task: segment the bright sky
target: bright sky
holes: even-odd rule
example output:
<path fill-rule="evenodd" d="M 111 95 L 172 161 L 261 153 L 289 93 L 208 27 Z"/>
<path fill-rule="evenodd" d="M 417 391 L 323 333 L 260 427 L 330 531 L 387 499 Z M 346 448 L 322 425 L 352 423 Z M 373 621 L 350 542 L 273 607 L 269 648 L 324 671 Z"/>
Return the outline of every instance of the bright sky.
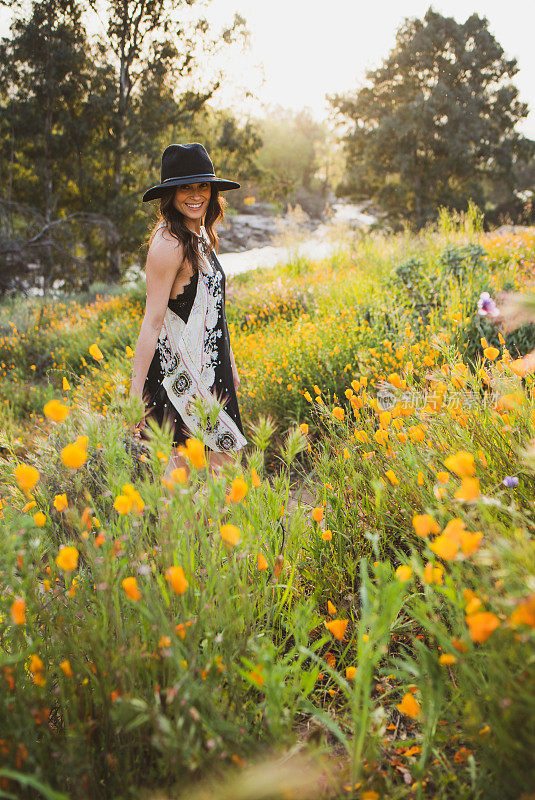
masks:
<path fill-rule="evenodd" d="M 227 87 L 220 91 L 217 104 L 232 105 L 237 111 L 262 113 L 262 105 L 244 99 L 245 88 L 251 90 L 263 104 L 277 104 L 296 110 L 307 106 L 318 120 L 329 116 L 329 107 L 325 101 L 326 93 L 344 92 L 358 88 L 364 80 L 366 70 L 377 66 L 394 44 L 395 32 L 405 16 L 424 16 L 431 0 L 280 0 L 202 0 L 200 4 L 191 8 L 192 13 L 203 12 L 219 28 L 232 21 L 235 11 L 245 16 L 251 35 L 251 50 L 240 55 L 236 53 L 226 59 L 225 70 L 229 78 Z M 515 80 L 520 92 L 520 99 L 528 103 L 531 112 L 521 129 L 535 139 L 535 48 L 533 44 L 535 25 L 535 0 L 434 0 L 433 7 L 437 11 L 463 22 L 473 11 L 487 17 L 491 31 L 504 48 L 508 57 L 516 57 L 520 70 Z M 7 34 L 8 11 L 0 6 L 0 33 Z"/>
<path fill-rule="evenodd" d="M 315 2 L 311 0 L 212 0 L 206 11 L 208 18 L 219 24 L 231 20 L 236 10 L 247 19 L 251 35 L 252 52 L 243 59 L 236 69 L 236 78 L 246 85 L 250 77 L 250 85 L 263 101 L 294 108 L 308 106 L 317 119 L 328 116 L 325 94 L 356 89 L 364 79 L 366 70 L 377 66 L 394 44 L 395 32 L 405 16 L 423 17 L 432 0 L 326 0 Z M 535 26 L 535 2 L 531 0 L 433 0 L 434 10 L 463 22 L 473 11 L 488 18 L 490 30 L 500 43 L 508 57 L 516 57 L 520 70 L 515 79 L 520 92 L 520 99 L 528 103 L 532 113 L 521 128 L 525 133 L 535 138 L 535 49 L 533 41 Z M 264 86 L 253 85 L 259 71 L 251 69 L 254 64 L 263 64 Z"/>

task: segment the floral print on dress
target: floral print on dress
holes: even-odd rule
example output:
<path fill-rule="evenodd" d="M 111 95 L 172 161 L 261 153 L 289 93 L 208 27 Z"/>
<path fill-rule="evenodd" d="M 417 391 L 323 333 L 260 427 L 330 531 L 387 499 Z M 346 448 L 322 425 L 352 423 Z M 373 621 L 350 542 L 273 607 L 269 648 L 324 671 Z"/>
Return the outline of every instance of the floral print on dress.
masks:
<path fill-rule="evenodd" d="M 205 328 L 204 351 L 205 357 L 201 372 L 205 385 L 212 389 L 215 382 L 215 367 L 218 359 L 219 351 L 219 345 L 218 340 L 222 335 L 222 330 L 218 326 L 221 311 L 222 301 L 221 274 L 215 269 L 214 274 L 209 276 L 205 276 L 205 282 L 209 293 L 216 301 L 206 315 Z"/>
<path fill-rule="evenodd" d="M 233 452 L 246 445 L 233 383 L 229 352 L 228 333 L 225 316 L 225 275 L 215 253 L 209 244 L 199 239 L 201 262 L 191 307 L 181 312 L 177 302 L 170 298 L 154 359 L 158 364 L 159 378 L 151 372 L 154 387 L 162 385 L 154 412 L 162 418 L 174 411 L 177 442 L 184 441 L 188 434 L 202 439 L 206 446 L 215 450 Z M 214 398 L 225 405 L 211 425 L 208 412 L 213 406 Z M 199 414 L 198 401 L 204 406 L 205 414 Z"/>
<path fill-rule="evenodd" d="M 176 370 L 179 363 L 179 358 L 178 354 L 173 354 L 168 340 L 166 335 L 162 334 L 158 339 L 157 345 L 160 357 L 161 368 L 165 376 Z"/>

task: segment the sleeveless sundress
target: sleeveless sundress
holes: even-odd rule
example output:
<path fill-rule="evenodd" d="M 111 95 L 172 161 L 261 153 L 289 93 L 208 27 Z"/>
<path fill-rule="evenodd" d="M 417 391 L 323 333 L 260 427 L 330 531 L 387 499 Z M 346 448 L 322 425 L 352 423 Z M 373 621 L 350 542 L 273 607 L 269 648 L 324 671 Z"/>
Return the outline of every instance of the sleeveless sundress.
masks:
<path fill-rule="evenodd" d="M 230 356 L 230 339 L 225 310 L 225 274 L 212 246 L 202 225 L 203 235 L 197 237 L 200 250 L 209 259 L 214 271 L 212 282 L 217 311 L 217 321 L 206 337 L 204 349 L 213 367 L 213 384 L 210 391 L 221 401 L 225 400 L 224 409 L 243 436 L 243 428 L 233 378 Z M 170 399 L 163 384 L 170 358 L 168 341 L 161 333 L 144 384 L 143 396 L 146 406 L 146 419 L 151 418 L 161 426 L 165 418 L 170 422 L 173 432 L 173 442 L 175 446 L 184 445 L 187 438 L 194 435 Z M 196 270 L 180 295 L 175 298 L 169 298 L 168 307 L 187 324 L 196 297 L 199 275 Z M 231 441 L 228 450 L 233 449 Z M 164 222 L 160 227 L 166 227 Z M 221 449 L 227 449 L 224 445 Z"/>

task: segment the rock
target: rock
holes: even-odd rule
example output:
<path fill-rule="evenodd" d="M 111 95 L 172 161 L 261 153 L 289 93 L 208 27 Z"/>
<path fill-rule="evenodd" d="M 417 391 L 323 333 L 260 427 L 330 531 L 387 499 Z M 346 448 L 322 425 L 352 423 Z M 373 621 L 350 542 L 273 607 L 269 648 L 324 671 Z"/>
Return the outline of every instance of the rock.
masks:
<path fill-rule="evenodd" d="M 270 244 L 274 236 L 279 233 L 281 222 L 279 217 L 261 214 L 239 213 L 227 217 L 220 226 L 218 232 L 221 244 L 221 252 L 238 252 L 256 247 Z"/>
<path fill-rule="evenodd" d="M 315 231 L 320 235 L 325 227 L 325 222 L 310 216 L 299 204 L 282 215 L 275 214 L 273 205 L 267 203 L 256 203 L 243 212 L 228 214 L 218 228 L 221 253 L 236 253 L 260 247 L 280 244 L 279 236 L 285 239 L 285 235 L 298 237 L 304 234 L 306 238 Z M 326 209 L 324 217 L 334 222 L 344 221 L 354 228 L 366 227 L 376 221 L 376 217 L 364 211 L 363 206 L 338 202 Z"/>
<path fill-rule="evenodd" d="M 257 214 L 243 214 L 239 213 L 227 217 L 219 227 L 218 232 L 220 240 L 221 252 L 227 252 L 240 251 L 265 244 L 269 244 L 276 229 L 274 223 L 274 217 Z"/>

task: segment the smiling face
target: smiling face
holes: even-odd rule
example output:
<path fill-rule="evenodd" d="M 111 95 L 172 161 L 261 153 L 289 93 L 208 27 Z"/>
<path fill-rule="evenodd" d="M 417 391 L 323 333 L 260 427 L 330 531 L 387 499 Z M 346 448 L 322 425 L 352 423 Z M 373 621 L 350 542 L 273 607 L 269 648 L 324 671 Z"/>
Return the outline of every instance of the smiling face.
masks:
<path fill-rule="evenodd" d="M 194 224 L 187 227 L 198 228 L 206 212 L 211 195 L 211 186 L 210 182 L 203 182 L 181 185 L 176 188 L 173 203 L 174 206 L 185 218 L 187 225 L 189 219 Z"/>

